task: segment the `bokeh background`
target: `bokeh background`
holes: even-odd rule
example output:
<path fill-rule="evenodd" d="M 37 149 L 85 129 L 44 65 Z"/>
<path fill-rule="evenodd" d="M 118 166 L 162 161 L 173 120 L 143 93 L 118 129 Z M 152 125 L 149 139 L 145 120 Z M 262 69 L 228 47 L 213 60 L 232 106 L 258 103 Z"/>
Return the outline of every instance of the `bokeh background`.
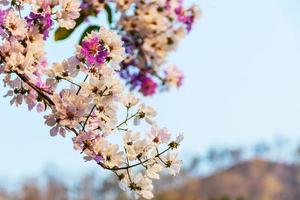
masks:
<path fill-rule="evenodd" d="M 248 160 L 267 150 L 267 155 L 261 155 L 260 159 L 288 165 L 296 162 L 296 150 L 300 143 L 300 5 L 300 0 L 186 0 L 187 4 L 197 3 L 202 11 L 202 17 L 189 36 L 182 41 L 177 51 L 169 57 L 169 62 L 174 64 L 183 69 L 186 78 L 182 88 L 166 93 L 161 93 L 144 101 L 156 108 L 158 112 L 157 120 L 161 126 L 167 127 L 175 134 L 181 132 L 185 133 L 185 139 L 181 147 L 181 157 L 188 167 L 194 158 L 202 155 L 213 156 L 212 151 L 219 152 L 225 149 L 246 149 L 243 159 Z M 85 163 L 80 154 L 72 149 L 72 144 L 70 140 L 59 137 L 50 137 L 48 127 L 44 125 L 44 121 L 41 115 L 35 112 L 28 112 L 26 107 L 15 108 L 9 105 L 8 99 L 0 98 L 1 121 L 0 138 L 0 185 L 13 191 L 26 179 L 45 175 L 61 177 L 69 184 L 77 180 L 85 174 L 97 174 L 104 177 L 109 173 L 102 170 L 92 163 Z M 51 61 L 58 61 L 71 55 L 74 50 L 74 42 L 78 42 L 82 30 L 77 30 L 75 34 L 68 40 L 57 43 L 49 43 L 47 47 Z M 213 162 L 208 162 L 202 167 L 197 167 L 194 173 L 200 176 L 209 176 L 217 170 L 221 170 L 231 166 L 230 161 L 225 159 L 223 163 L 225 167 L 217 168 Z M 5 95 L 5 89 L 0 85 L 0 95 Z M 286 196 L 277 199 L 288 200 Z"/>

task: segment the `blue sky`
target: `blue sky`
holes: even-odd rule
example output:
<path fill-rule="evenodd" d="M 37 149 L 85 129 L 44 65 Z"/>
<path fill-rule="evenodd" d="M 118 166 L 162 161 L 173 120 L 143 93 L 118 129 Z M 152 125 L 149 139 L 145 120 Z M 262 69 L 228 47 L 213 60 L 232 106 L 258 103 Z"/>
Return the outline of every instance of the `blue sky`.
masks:
<path fill-rule="evenodd" d="M 202 153 L 206 149 L 213 145 L 247 145 L 260 140 L 271 140 L 276 134 L 283 134 L 297 141 L 300 135 L 300 2 L 295 0 L 197 0 L 197 4 L 202 8 L 203 16 L 192 32 L 180 45 L 177 51 L 171 54 L 169 61 L 183 69 L 186 75 L 185 83 L 181 89 L 157 95 L 144 101 L 156 108 L 159 114 L 157 120 L 161 126 L 168 127 L 173 133 L 185 132 L 185 141 L 181 148 L 183 158 Z M 92 163 L 85 163 L 79 154 L 72 149 L 72 145 L 70 140 L 57 137 L 53 138 L 48 135 L 49 128 L 44 125 L 42 116 L 34 112 L 27 112 L 25 107 L 15 108 L 9 106 L 8 99 L 0 98 L 1 122 L 2 126 L 0 132 L 1 139 L 0 146 L 0 182 L 15 181 L 25 177 L 37 175 L 47 170 L 58 169 L 67 176 L 72 176 L 97 170 Z M 57 61 L 72 54 L 73 50 L 72 44 L 79 38 L 77 33 L 70 40 L 48 46 L 50 60 Z M 6 92 L 1 85 L 0 90 L 1 97 Z M 95 173 L 106 173 L 99 170 Z"/>

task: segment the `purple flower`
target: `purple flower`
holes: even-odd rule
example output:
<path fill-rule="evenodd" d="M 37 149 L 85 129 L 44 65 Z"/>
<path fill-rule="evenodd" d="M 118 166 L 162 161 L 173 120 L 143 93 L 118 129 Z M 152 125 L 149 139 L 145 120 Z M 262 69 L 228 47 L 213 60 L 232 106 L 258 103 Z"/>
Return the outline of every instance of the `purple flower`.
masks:
<path fill-rule="evenodd" d="M 38 14 L 31 12 L 28 17 L 25 18 L 27 22 L 30 27 L 34 27 L 34 26 L 39 28 L 40 33 L 44 35 L 44 40 L 46 40 L 48 36 L 49 38 L 49 33 L 53 24 L 53 22 L 51 18 L 51 15 L 49 14 L 41 15 L 43 14 Z"/>
<path fill-rule="evenodd" d="M 150 78 L 146 76 L 143 76 L 143 77 L 141 81 L 140 93 L 141 91 L 143 95 L 148 96 L 155 94 L 157 86 L 158 86 L 156 82 L 155 82 Z"/>
<path fill-rule="evenodd" d="M 195 21 L 193 13 L 189 14 L 186 15 L 184 11 L 182 6 L 178 6 L 180 7 L 175 8 L 175 13 L 177 16 L 177 20 L 180 22 L 184 23 L 186 26 L 187 31 L 190 32 L 192 28 L 194 21 Z"/>
<path fill-rule="evenodd" d="M 103 157 L 98 155 L 95 155 L 94 159 L 97 163 L 101 163 L 99 162 L 103 161 Z"/>
<path fill-rule="evenodd" d="M 84 40 L 82 43 L 82 47 L 80 52 L 85 59 L 88 64 L 91 65 L 97 64 L 100 65 L 104 64 L 107 60 L 109 53 L 107 49 L 104 45 L 99 39 L 98 37 L 92 37 L 94 38 Z"/>
<path fill-rule="evenodd" d="M 124 35 L 123 37 L 122 35 L 122 40 L 124 43 L 125 50 L 126 54 L 134 55 L 133 54 L 135 49 L 137 48 L 135 44 L 134 46 L 134 42 L 133 40 L 132 42 L 133 38 L 126 35 Z"/>
<path fill-rule="evenodd" d="M 0 10 L 0 26 L 3 26 L 4 24 L 6 13 L 6 11 Z"/>

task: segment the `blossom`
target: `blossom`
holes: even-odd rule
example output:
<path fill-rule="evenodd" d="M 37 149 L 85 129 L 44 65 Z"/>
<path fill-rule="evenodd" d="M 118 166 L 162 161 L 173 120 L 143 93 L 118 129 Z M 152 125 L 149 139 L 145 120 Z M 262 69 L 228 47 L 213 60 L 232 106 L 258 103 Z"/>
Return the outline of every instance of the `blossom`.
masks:
<path fill-rule="evenodd" d="M 119 64 L 125 57 L 125 50 L 122 45 L 124 45 L 120 37 L 115 33 L 102 27 L 101 26 L 99 32 L 93 31 L 84 38 L 82 42 L 81 46 L 78 47 L 78 57 L 83 57 L 89 66 L 95 67 L 99 69 L 105 63 L 110 63 L 111 66 L 116 69 L 118 68 Z"/>
<path fill-rule="evenodd" d="M 124 106 L 129 108 L 134 106 L 138 104 L 139 101 L 140 100 L 131 93 L 127 93 L 129 94 L 125 96 L 125 94 L 122 99 L 123 100 L 121 100 Z"/>
<path fill-rule="evenodd" d="M 103 159 L 103 163 L 107 166 L 112 168 L 115 167 L 119 166 L 120 164 L 124 162 L 123 159 L 123 152 L 119 151 L 119 148 L 117 144 L 111 144 L 107 142 L 104 138 L 100 137 L 95 140 L 95 147 L 94 145 L 95 150 L 97 153 L 97 155 L 100 155 Z"/>
<path fill-rule="evenodd" d="M 133 193 L 135 199 L 137 199 L 141 196 L 146 199 L 152 199 L 153 197 L 153 192 L 152 194 L 153 188 L 152 181 L 141 173 L 137 173 L 137 174 L 133 176 L 129 179 L 128 176 L 122 180 L 123 184 L 128 186 L 129 188 Z M 121 188 L 123 188 L 122 186 Z M 125 190 L 125 187 L 124 188 Z"/>
<path fill-rule="evenodd" d="M 140 133 L 138 132 L 128 131 L 124 134 L 123 139 L 123 140 L 127 155 L 129 160 L 135 160 L 139 153 L 139 149 L 138 151 L 136 143 L 139 142 L 140 138 Z"/>
<path fill-rule="evenodd" d="M 129 9 L 134 2 L 134 0 L 119 0 L 117 1 L 116 1 L 118 9 L 122 10 L 120 11 L 125 11 Z"/>
<path fill-rule="evenodd" d="M 145 77 L 142 78 L 140 92 L 146 96 L 152 95 L 156 92 L 157 84 L 150 78 L 145 76 Z"/>
<path fill-rule="evenodd" d="M 89 12 L 87 11 L 91 10 L 95 13 L 97 13 L 101 11 L 104 7 L 106 3 L 106 1 L 92 0 L 83 0 L 81 6 L 82 11 L 85 12 Z"/>
<path fill-rule="evenodd" d="M 99 31 L 99 34 L 101 39 L 108 48 L 109 53 L 110 52 L 109 56 L 111 60 L 110 59 L 113 68 L 118 68 L 118 64 L 122 62 L 125 58 L 125 50 L 123 46 L 123 42 L 121 39 L 121 37 L 114 32 L 109 30 L 102 27 L 101 27 Z"/>
<path fill-rule="evenodd" d="M 25 20 L 19 17 L 16 13 L 11 10 L 6 14 L 5 22 L 4 24 L 8 31 L 14 36 L 20 39 L 22 39 L 26 36 L 27 28 L 26 30 L 26 25 L 27 25 Z"/>
<path fill-rule="evenodd" d="M 152 107 L 148 106 L 144 105 L 146 104 L 141 104 L 139 110 L 138 114 L 135 118 L 135 124 L 138 125 L 141 119 L 145 119 L 146 122 L 150 124 L 153 124 L 153 118 L 156 116 L 156 112 Z"/>
<path fill-rule="evenodd" d="M 61 3 L 62 9 L 57 12 L 56 15 L 60 26 L 65 28 L 68 29 L 72 29 L 76 25 L 75 20 L 76 19 L 80 16 L 79 11 L 80 11 L 79 6 L 80 8 L 80 1 L 78 0 L 62 0 Z"/>
<path fill-rule="evenodd" d="M 0 10 L 0 26 L 3 26 L 5 22 L 6 11 L 2 10 Z"/>
<path fill-rule="evenodd" d="M 152 194 L 153 187 L 151 179 L 147 178 L 140 173 L 138 173 L 133 179 L 131 185 L 130 183 L 130 187 L 135 191 L 135 197 L 138 198 L 139 196 L 140 195 L 147 199 L 149 199 L 153 198 L 153 192 Z"/>
<path fill-rule="evenodd" d="M 14 71 L 22 74 L 26 72 L 28 73 L 32 73 L 34 70 L 33 66 L 34 60 L 34 59 L 33 55 L 29 52 L 24 56 L 23 54 L 19 53 L 12 53 L 10 57 L 7 60 L 7 67 L 12 71 Z"/>
<path fill-rule="evenodd" d="M 80 53 L 85 59 L 88 65 L 103 65 L 108 57 L 109 53 L 105 45 L 100 39 L 96 32 L 92 32 L 86 39 L 82 41 L 82 43 Z"/>
<path fill-rule="evenodd" d="M 69 79 L 77 76 L 80 70 L 80 68 L 79 61 L 72 57 L 72 58 L 65 60 L 62 62 L 58 63 L 54 63 L 52 68 L 47 71 L 48 76 L 51 77 L 58 79 L 60 78 L 65 79 Z"/>
<path fill-rule="evenodd" d="M 170 85 L 171 86 L 173 85 L 177 87 L 180 87 L 182 84 L 184 77 L 183 73 L 178 69 L 175 67 L 172 66 L 165 69 L 165 80 L 166 84 Z"/>
<path fill-rule="evenodd" d="M 53 114 L 56 119 L 61 126 L 65 126 L 70 128 L 74 128 L 78 126 L 79 123 L 85 120 L 85 115 L 87 111 L 88 107 L 88 102 L 84 96 L 80 96 L 76 95 L 73 91 L 67 90 L 65 90 L 60 93 L 60 95 L 56 95 L 53 97 L 53 101 L 56 106 L 54 110 L 53 109 Z"/>
<path fill-rule="evenodd" d="M 49 35 L 49 31 L 50 31 L 53 24 L 53 22 L 51 18 L 51 15 L 47 13 L 44 15 L 37 13 L 35 13 L 31 12 L 28 17 L 25 18 L 27 22 L 27 24 L 31 27 L 36 27 L 38 23 L 38 28 L 41 34 L 43 34 L 43 39 L 46 39 Z"/>
<path fill-rule="evenodd" d="M 153 75 L 163 79 L 156 70 L 166 54 L 173 46 L 163 47 L 169 40 L 162 36 L 147 41 L 146 37 L 156 34 L 161 26 L 166 28 L 168 24 L 164 22 L 164 1 L 151 1 L 142 3 L 134 1 L 112 1 L 102 2 L 91 0 L 85 0 L 79 9 L 79 0 L 49 1 L 24 0 L 18 1 L 18 5 L 9 4 L 5 1 L 0 1 L 1 5 L 5 4 L 5 11 L 0 10 L 1 39 L 0 50 L 0 73 L 3 78 L 4 85 L 8 90 L 4 97 L 9 98 L 11 105 L 19 106 L 25 104 L 29 111 L 35 109 L 39 112 L 44 113 L 44 123 L 50 127 L 50 136 L 73 134 L 72 139 L 74 149 L 81 152 L 85 161 L 93 161 L 97 166 L 110 171 L 117 175 L 123 189 L 131 190 L 135 198 L 143 197 L 149 199 L 153 197 L 153 179 L 160 179 L 160 173 L 167 168 L 172 175 L 178 173 L 182 162 L 177 159 L 176 151 L 183 137 L 179 136 L 170 142 L 170 134 L 167 129 L 158 127 L 154 120 L 157 112 L 151 107 L 144 104 L 131 92 L 125 90 L 122 82 L 118 76 L 120 64 L 125 77 L 129 78 L 132 89 L 138 88 L 145 96 L 154 94 L 159 86 Z M 125 24 L 117 24 L 117 32 L 101 27 L 99 31 L 93 31 L 83 38 L 81 45 L 77 45 L 73 56 L 52 64 L 47 61 L 45 47 L 51 27 L 57 23 L 62 27 L 73 28 L 80 11 L 84 18 L 88 14 L 86 8 L 93 12 L 98 12 L 105 6 L 109 6 L 109 2 L 114 2 L 122 13 L 121 22 L 128 13 L 122 9 L 133 6 L 132 9 L 137 9 L 135 14 L 140 14 L 134 22 L 146 24 L 138 24 L 131 32 Z M 179 79 L 175 70 L 166 73 L 165 82 L 178 84 Z M 125 47 L 121 37 L 130 33 L 129 40 L 132 44 L 132 50 L 129 55 L 125 55 Z M 137 132 L 132 124 L 138 125 L 142 119 L 151 125 L 151 130 Z M 124 65 L 134 65 L 140 69 L 132 71 L 128 68 L 124 71 Z M 173 39 L 176 44 L 180 34 L 175 34 L 172 29 Z M 124 119 L 120 119 L 119 114 L 122 110 L 126 111 Z M 120 137 L 121 141 L 117 142 L 111 137 Z M 169 17 L 176 19 L 173 12 Z M 125 26 L 122 31 L 119 26 Z M 86 5 L 96 7 L 90 8 Z"/>
<path fill-rule="evenodd" d="M 155 163 L 151 165 L 149 165 L 149 166 L 145 173 L 146 173 L 146 176 L 153 179 L 158 179 L 160 178 L 159 174 L 164 168 L 161 164 Z"/>
<path fill-rule="evenodd" d="M 109 76 L 113 76 L 114 72 L 109 68 L 106 66 L 102 66 L 101 70 L 99 71 L 97 76 L 91 76 L 89 80 L 89 83 L 82 83 L 83 91 L 84 92 L 94 97 L 96 103 L 102 101 L 106 98 L 113 97 L 117 99 L 121 96 L 122 96 L 123 88 L 120 81 L 116 80 L 117 79 L 108 78 Z M 104 106 L 106 105 L 101 105 Z"/>
<path fill-rule="evenodd" d="M 160 129 L 160 128 L 156 126 L 152 126 L 151 130 L 147 135 L 148 140 L 154 144 L 157 144 L 168 143 L 168 142 L 170 139 L 170 134 L 167 129 Z"/>
<path fill-rule="evenodd" d="M 176 81 L 173 73 L 171 78 L 163 69 L 161 73 L 161 67 L 165 62 L 170 52 L 174 51 L 183 37 L 191 31 L 193 25 L 199 16 L 199 12 L 195 6 L 191 6 L 190 8 L 184 8 L 183 1 L 173 0 L 163 0 L 161 1 L 148 1 L 144 2 L 136 1 L 135 2 L 129 1 L 117 1 L 117 6 L 122 14 L 120 19 L 118 22 L 118 27 L 123 36 L 122 36 L 126 50 L 128 54 L 127 59 L 121 65 L 121 77 L 125 79 L 129 82 L 132 90 L 136 89 L 145 96 L 149 96 L 155 94 L 158 90 L 156 89 L 160 87 L 164 89 L 166 84 L 171 85 L 181 86 L 183 75 L 176 74 Z M 128 7 L 132 8 L 133 12 L 124 12 L 124 7 Z M 167 75 L 165 79 L 161 74 Z"/>
<path fill-rule="evenodd" d="M 183 134 L 179 134 L 176 138 L 174 142 L 173 140 L 170 144 L 169 142 L 169 147 L 172 149 L 177 149 L 179 145 L 180 145 L 184 138 Z"/>
<path fill-rule="evenodd" d="M 74 149 L 82 151 L 87 146 L 85 145 L 89 143 L 89 141 L 91 141 L 96 138 L 96 136 L 95 132 L 90 131 L 88 132 L 83 132 L 81 131 L 76 137 L 72 138 L 73 143 L 74 145 Z"/>
<path fill-rule="evenodd" d="M 61 136 L 65 137 L 65 135 L 66 131 L 64 127 L 59 125 L 59 120 L 54 117 L 56 116 L 52 115 L 46 115 L 45 117 L 44 115 L 45 123 L 45 124 L 52 127 L 50 131 L 50 135 L 52 136 L 56 136 L 59 132 Z"/>
<path fill-rule="evenodd" d="M 169 174 L 173 175 L 174 176 L 178 174 L 182 165 L 182 161 L 177 159 L 178 155 L 174 153 L 169 153 L 165 156 L 163 156 L 164 163 L 167 167 Z"/>

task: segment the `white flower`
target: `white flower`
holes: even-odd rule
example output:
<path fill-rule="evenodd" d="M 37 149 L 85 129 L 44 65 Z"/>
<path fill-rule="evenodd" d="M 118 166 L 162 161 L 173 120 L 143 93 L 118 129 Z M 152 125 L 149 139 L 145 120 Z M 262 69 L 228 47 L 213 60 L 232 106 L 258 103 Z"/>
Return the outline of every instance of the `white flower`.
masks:
<path fill-rule="evenodd" d="M 75 27 L 76 23 L 75 24 L 75 19 L 76 19 L 81 15 L 79 14 L 80 8 L 80 1 L 78 0 L 62 0 L 61 3 L 62 9 L 57 12 L 56 14 L 60 27 L 63 27 L 67 29 L 71 29 Z"/>
<path fill-rule="evenodd" d="M 113 97 L 117 99 L 122 96 L 123 89 L 122 85 L 120 81 L 112 77 L 113 75 L 104 71 L 107 65 L 103 65 L 103 68 L 99 71 L 100 75 L 99 76 L 95 76 L 91 75 L 89 81 L 89 83 L 84 83 L 82 84 L 83 90 L 86 94 L 92 96 L 96 99 L 94 100 L 97 105 L 106 106 L 101 104 L 105 103 L 104 98 L 111 97 Z M 109 100 L 107 103 L 111 103 Z"/>
<path fill-rule="evenodd" d="M 154 179 L 158 179 L 160 178 L 159 173 L 160 172 L 164 169 L 163 166 L 157 163 L 150 165 L 147 166 L 149 167 L 145 170 L 147 171 L 145 172 L 147 177 Z"/>
<path fill-rule="evenodd" d="M 120 11 L 125 11 L 130 8 L 130 7 L 134 2 L 136 0 L 118 0 L 116 1 L 118 9 L 122 10 Z"/>
<path fill-rule="evenodd" d="M 30 52 L 29 52 L 24 56 L 23 54 L 19 53 L 12 53 L 10 57 L 7 58 L 7 64 L 6 62 L 7 67 L 13 71 L 15 71 L 22 74 L 26 72 L 28 73 L 32 73 L 34 70 L 33 64 L 34 62 L 34 58 Z"/>
<path fill-rule="evenodd" d="M 21 18 L 17 15 L 11 9 L 6 16 L 5 22 L 5 26 L 9 31 L 12 35 L 20 39 L 22 39 L 27 36 L 26 35 L 27 31 L 26 26 L 27 25 L 25 20 Z"/>
<path fill-rule="evenodd" d="M 134 148 L 134 150 L 136 154 L 136 158 L 141 159 L 139 160 L 145 159 L 147 158 L 149 151 L 151 148 L 151 146 L 148 141 L 144 139 L 145 140 L 139 140 L 135 143 Z"/>
<path fill-rule="evenodd" d="M 107 166 L 111 168 L 119 166 L 124 162 L 123 152 L 120 152 L 117 144 L 109 144 L 107 140 L 105 138 L 101 137 L 100 137 L 95 140 L 95 142 L 94 151 L 103 158 L 103 163 Z"/>
<path fill-rule="evenodd" d="M 139 109 L 139 113 L 138 114 L 136 118 L 135 116 L 134 123 L 136 125 L 138 125 L 140 121 L 140 119 L 145 119 L 146 122 L 150 124 L 153 124 L 153 119 L 156 115 L 156 111 L 151 107 L 150 106 L 146 106 L 143 104 L 142 104 Z"/>
<path fill-rule="evenodd" d="M 117 65 L 125 59 L 125 50 L 123 47 L 123 41 L 122 41 L 120 36 L 114 32 L 103 27 L 101 27 L 99 31 L 99 33 L 100 37 L 107 46 L 110 53 L 110 57 L 112 58 L 112 63 L 113 61 L 115 67 Z"/>
<path fill-rule="evenodd" d="M 134 193 L 135 198 L 138 199 L 140 195 L 146 199 L 152 199 L 153 197 L 153 192 L 152 194 L 153 189 L 152 180 L 142 175 L 144 174 L 140 173 L 139 173 L 134 176 L 131 177 L 131 180 L 132 182 L 129 181 L 129 187 Z"/>
<path fill-rule="evenodd" d="M 126 96 L 125 94 L 121 100 L 124 106 L 128 108 L 132 107 L 138 104 L 139 100 L 137 97 L 135 97 L 133 93 L 128 93 Z"/>
<path fill-rule="evenodd" d="M 140 137 L 140 133 L 138 132 L 128 131 L 124 134 L 123 139 L 124 145 L 126 150 L 126 154 L 127 154 L 129 160 L 133 160 L 136 159 L 137 155 L 138 155 L 136 149 L 136 142 L 139 141 Z"/>
<path fill-rule="evenodd" d="M 30 52 L 38 63 L 42 62 L 44 61 L 44 57 L 46 53 L 45 52 L 44 48 L 45 48 L 43 37 L 43 35 L 39 33 L 37 29 L 30 29 L 28 33 L 28 38 L 26 41 L 26 48 L 27 52 Z"/>
<path fill-rule="evenodd" d="M 59 77 L 65 79 L 70 79 L 71 77 L 75 77 L 77 76 L 79 72 L 80 66 L 78 62 L 78 60 L 76 64 L 73 59 L 64 60 L 64 61 L 60 63 L 54 63 L 52 68 L 49 70 L 48 71 L 48 76 L 55 78 L 55 77 Z"/>
<path fill-rule="evenodd" d="M 147 136 L 148 141 L 156 145 L 159 144 L 168 143 L 168 142 L 170 139 L 170 134 L 167 129 L 163 128 L 164 129 L 161 129 L 157 126 L 156 125 L 151 127 L 151 131 L 146 134 Z"/>
<path fill-rule="evenodd" d="M 60 125 L 69 127 L 70 128 L 74 128 L 78 126 L 81 121 L 82 123 L 85 119 L 85 114 L 86 116 L 89 109 L 89 102 L 86 97 L 80 95 L 76 95 L 75 92 L 69 90 L 65 90 L 60 94 L 62 95 L 54 95 L 53 97 L 53 101 L 56 107 L 53 111 L 53 113 L 58 120 Z"/>
<path fill-rule="evenodd" d="M 179 145 L 180 145 L 184 138 L 183 134 L 179 134 L 176 138 L 174 142 L 173 140 L 169 145 L 170 148 L 173 149 L 177 149 Z"/>
<path fill-rule="evenodd" d="M 177 159 L 177 156 L 179 156 L 175 153 L 171 153 L 169 151 L 167 155 L 162 157 L 163 161 L 164 159 L 164 164 L 165 164 L 168 170 L 169 174 L 173 175 L 174 176 L 178 174 L 180 170 L 182 165 L 182 161 Z"/>
<path fill-rule="evenodd" d="M 179 144 L 183 141 L 184 137 L 184 135 L 182 133 L 180 134 L 176 137 L 176 140 L 175 140 L 177 144 Z"/>
<path fill-rule="evenodd" d="M 165 80 L 166 84 L 170 86 L 174 86 L 178 87 L 182 85 L 182 83 L 184 76 L 182 72 L 177 68 L 173 66 L 171 66 L 165 69 Z"/>

